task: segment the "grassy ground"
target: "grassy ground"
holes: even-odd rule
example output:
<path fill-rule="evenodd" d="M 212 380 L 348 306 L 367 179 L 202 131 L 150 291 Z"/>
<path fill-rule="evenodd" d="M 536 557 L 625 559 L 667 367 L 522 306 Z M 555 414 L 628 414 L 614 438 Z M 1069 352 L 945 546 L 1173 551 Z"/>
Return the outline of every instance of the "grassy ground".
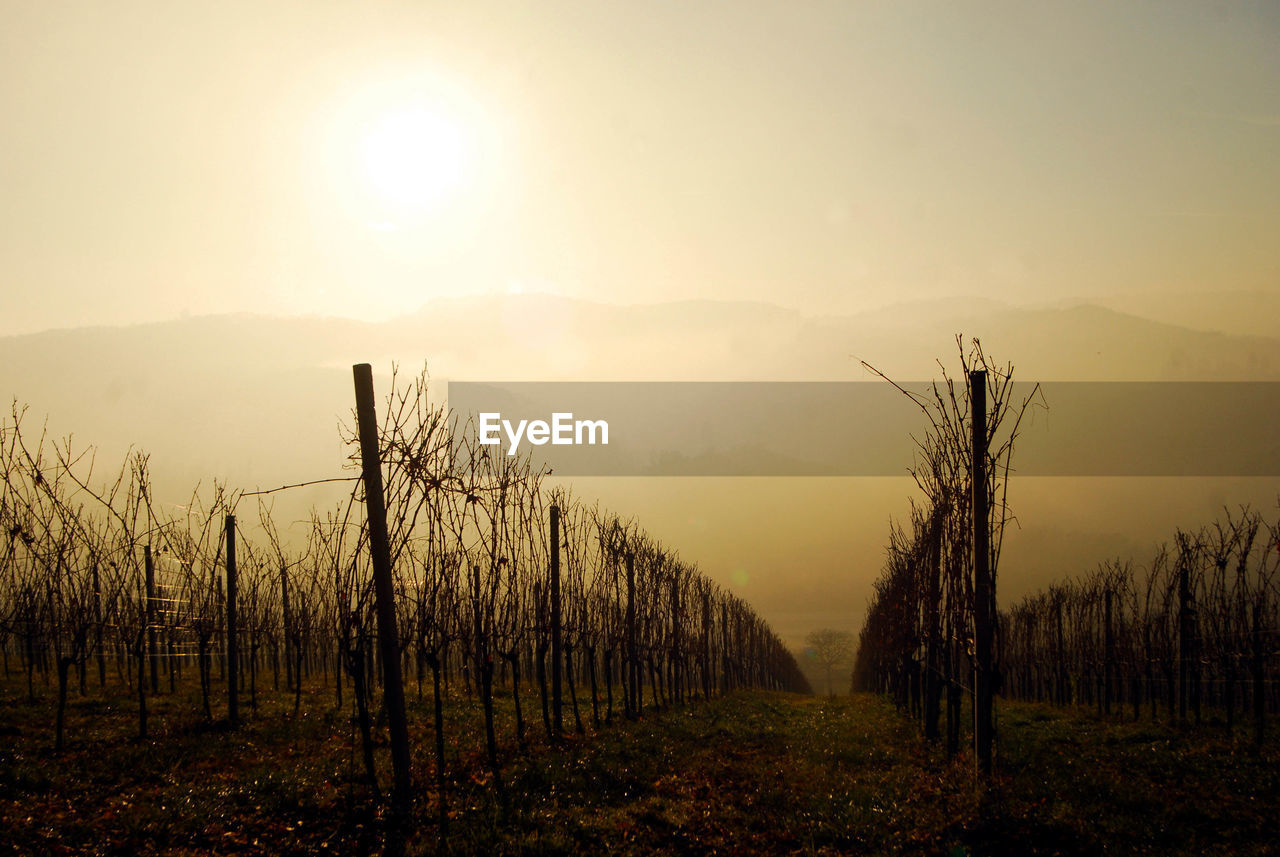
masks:
<path fill-rule="evenodd" d="M 970 757 L 948 762 L 884 701 L 866 696 L 836 699 L 745 693 L 569 738 L 561 749 L 503 741 L 505 800 L 500 800 L 483 762 L 478 703 L 453 699 L 448 710 L 450 841 L 454 854 L 1275 854 L 1280 840 L 1280 755 L 1272 742 L 1261 755 L 1213 728 L 1184 732 L 1167 727 L 1103 722 L 1083 712 L 1063 713 L 1035 705 L 1000 705 L 1000 774 L 982 793 L 975 788 Z M 365 781 L 349 710 L 334 712 L 331 691 L 304 697 L 304 716 L 293 719 L 291 699 L 262 693 L 258 712 L 239 732 L 203 722 L 193 693 L 153 698 L 153 740 L 134 741 L 134 710 L 127 696 L 71 698 L 66 751 L 53 754 L 51 694 L 29 703 L 18 685 L 8 685 L 0 696 L 0 854 L 375 854 L 381 846 L 381 805 Z M 409 853 L 434 853 L 438 841 L 429 710 L 416 704 L 411 715 L 418 802 Z M 389 757 L 380 745 L 377 758 L 383 785 L 389 781 Z M 513 735 L 509 706 L 500 709 L 500 734 Z M 531 737 L 541 734 L 540 714 L 532 712 Z"/>

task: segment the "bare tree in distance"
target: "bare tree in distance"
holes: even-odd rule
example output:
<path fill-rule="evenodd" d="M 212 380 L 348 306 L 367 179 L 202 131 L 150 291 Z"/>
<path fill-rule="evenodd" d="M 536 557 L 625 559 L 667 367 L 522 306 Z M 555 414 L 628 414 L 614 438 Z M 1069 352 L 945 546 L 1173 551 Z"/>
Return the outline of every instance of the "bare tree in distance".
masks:
<path fill-rule="evenodd" d="M 828 695 L 834 695 L 832 680 L 832 672 L 835 667 L 852 662 L 855 641 L 852 633 L 833 629 L 821 629 L 810 632 L 806 637 L 806 654 L 810 655 L 816 663 L 825 668 L 827 691 Z"/>

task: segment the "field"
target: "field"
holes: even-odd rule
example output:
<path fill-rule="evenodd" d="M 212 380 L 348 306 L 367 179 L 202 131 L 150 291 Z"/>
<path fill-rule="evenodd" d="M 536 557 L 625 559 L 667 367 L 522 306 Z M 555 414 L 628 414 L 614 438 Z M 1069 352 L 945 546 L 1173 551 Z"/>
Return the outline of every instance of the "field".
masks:
<path fill-rule="evenodd" d="M 829 698 L 749 691 L 623 721 L 568 737 L 561 748 L 547 746 L 537 722 L 525 749 L 514 741 L 510 712 L 500 707 L 498 723 L 503 742 L 503 790 L 493 788 L 485 763 L 477 700 L 452 699 L 447 706 L 449 745 L 449 846 L 455 854 L 1269 854 L 1280 839 L 1280 776 L 1274 736 L 1260 754 L 1212 724 L 1195 731 L 1101 720 L 1083 711 L 1062 712 L 1032 703 L 1002 703 L 998 709 L 998 775 L 984 794 L 976 791 L 968 754 L 951 762 L 921 741 L 913 726 L 879 696 Z M 285 694 L 260 693 L 259 709 L 238 732 L 203 722 L 195 699 L 181 692 L 153 697 L 153 738 L 139 743 L 128 697 L 74 696 L 69 704 L 67 749 L 53 754 L 48 692 L 32 704 L 19 684 L 9 682 L 0 701 L 0 806 L 1 854 L 364 854 L 382 850 L 382 806 L 363 774 L 359 739 L 348 710 L 335 711 L 331 696 L 316 690 L 302 709 L 326 712 L 294 719 Z M 436 853 L 439 833 L 431 751 L 430 712 L 423 703 L 411 703 L 416 801 L 408 854 Z M 391 766 L 381 744 L 377 767 L 386 790 Z"/>

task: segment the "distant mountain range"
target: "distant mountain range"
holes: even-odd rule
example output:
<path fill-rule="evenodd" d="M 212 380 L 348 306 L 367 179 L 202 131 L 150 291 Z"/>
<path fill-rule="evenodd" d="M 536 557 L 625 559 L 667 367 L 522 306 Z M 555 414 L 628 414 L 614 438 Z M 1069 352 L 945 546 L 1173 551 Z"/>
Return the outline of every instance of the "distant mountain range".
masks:
<path fill-rule="evenodd" d="M 1255 290 L 1165 291 L 1157 295 L 1145 292 L 1099 296 L 1088 301 L 1103 307 L 1148 318 L 1156 321 L 1198 329 L 1268 337 L 1277 335 L 1277 321 L 1280 317 L 1280 293 Z"/>
<path fill-rule="evenodd" d="M 767 303 L 692 301 L 647 305 L 617 306 L 546 295 L 520 295 L 433 301 L 416 313 L 378 327 L 383 351 L 430 359 L 438 375 L 471 379 L 574 380 L 843 380 L 867 378 L 858 361 L 865 360 L 895 377 L 934 377 L 937 359 L 953 361 L 955 334 L 981 338 L 989 354 L 1014 363 L 1020 377 L 1061 380 L 1260 380 L 1280 378 L 1280 340 L 1270 336 L 1236 335 L 1164 323 L 1091 304 L 1028 309 L 983 299 L 904 303 L 854 315 L 814 317 Z"/>
<path fill-rule="evenodd" d="M 334 426 L 351 405 L 350 364 L 370 361 L 385 375 L 394 359 L 411 375 L 428 360 L 434 380 L 856 380 L 872 378 L 859 364 L 863 359 L 895 378 L 914 381 L 938 375 L 936 360 L 957 368 L 955 335 L 979 336 L 989 354 L 1015 365 L 1015 377 L 1025 380 L 1280 380 L 1280 339 L 1192 330 L 1091 305 L 1028 309 L 980 299 L 909 303 L 849 316 L 813 317 L 766 303 L 701 301 L 621 306 L 540 294 L 437 299 L 409 315 L 379 324 L 317 317 L 210 316 L 123 327 L 93 327 L 0 338 L 0 390 L 32 407 L 32 416 L 50 415 L 52 429 L 115 449 L 131 443 L 190 464 L 193 469 L 255 482 L 307 472 L 341 452 Z"/>

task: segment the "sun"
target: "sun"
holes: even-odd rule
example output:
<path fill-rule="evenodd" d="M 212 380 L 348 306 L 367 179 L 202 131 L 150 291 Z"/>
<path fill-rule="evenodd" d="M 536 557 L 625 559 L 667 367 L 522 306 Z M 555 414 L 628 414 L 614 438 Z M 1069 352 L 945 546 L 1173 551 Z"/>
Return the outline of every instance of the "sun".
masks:
<path fill-rule="evenodd" d="M 476 147 L 471 131 L 464 122 L 441 106 L 426 104 L 409 104 L 381 113 L 369 122 L 359 140 L 357 153 L 360 171 L 369 191 L 379 200 L 406 213 L 428 213 L 437 211 L 463 191 L 471 181 Z"/>

